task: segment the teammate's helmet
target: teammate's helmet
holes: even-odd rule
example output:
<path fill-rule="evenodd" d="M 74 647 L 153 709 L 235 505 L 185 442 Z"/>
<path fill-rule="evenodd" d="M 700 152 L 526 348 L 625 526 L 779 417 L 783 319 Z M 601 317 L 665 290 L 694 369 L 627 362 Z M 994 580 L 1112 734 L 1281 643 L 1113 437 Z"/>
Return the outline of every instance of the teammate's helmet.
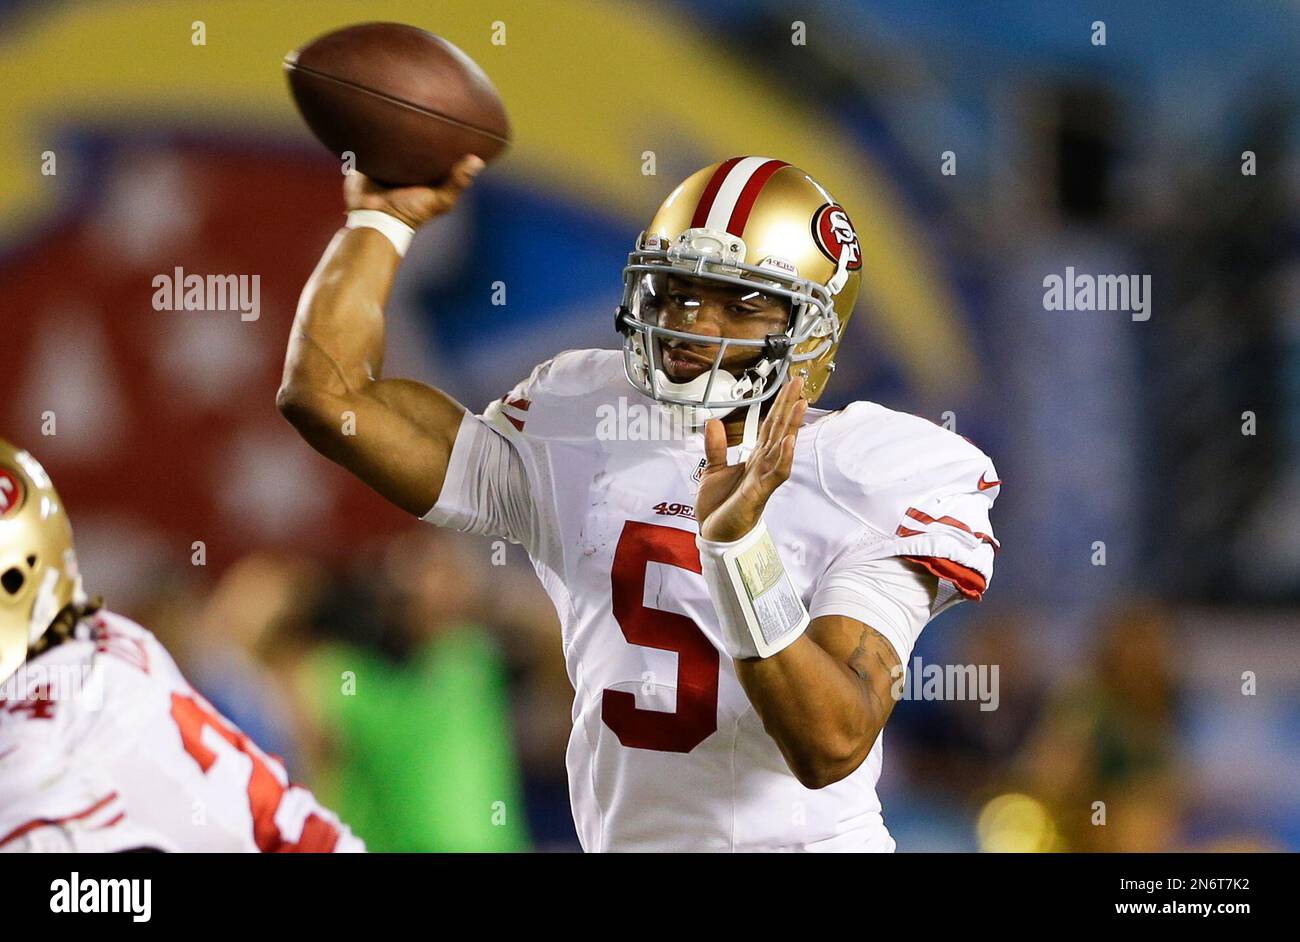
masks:
<path fill-rule="evenodd" d="M 70 524 L 60 499 L 43 467 L 27 453 L 0 439 L 0 684 L 9 678 L 25 660 L 28 652 L 67 605 L 84 602 Z"/>
<path fill-rule="evenodd" d="M 810 175 L 782 161 L 753 156 L 732 158 L 696 172 L 672 192 L 640 237 L 624 271 L 624 296 L 615 324 L 623 335 L 626 373 L 633 386 L 659 401 L 688 408 L 697 423 L 773 396 L 792 370 L 805 377 L 805 396 L 811 403 L 819 397 L 834 366 L 834 356 L 858 294 L 862 261 L 857 235 L 844 209 Z M 755 290 L 790 303 L 791 315 L 786 332 L 755 340 L 711 337 L 663 327 L 658 321 L 655 298 L 669 272 Z M 670 339 L 717 346 L 713 368 L 687 383 L 672 382 L 662 368 L 660 342 Z M 762 355 L 742 376 L 733 376 L 719 367 L 726 350 L 735 347 L 756 348 Z"/>

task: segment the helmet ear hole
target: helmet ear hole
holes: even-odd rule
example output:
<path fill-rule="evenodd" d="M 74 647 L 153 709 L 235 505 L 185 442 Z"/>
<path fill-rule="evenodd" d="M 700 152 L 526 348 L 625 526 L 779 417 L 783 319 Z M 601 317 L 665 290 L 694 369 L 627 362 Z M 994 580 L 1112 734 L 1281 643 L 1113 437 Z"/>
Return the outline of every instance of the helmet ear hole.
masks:
<path fill-rule="evenodd" d="M 11 567 L 0 576 L 0 585 L 7 594 L 12 595 L 16 595 L 20 591 L 26 580 L 25 576 L 21 570 L 16 567 Z"/>

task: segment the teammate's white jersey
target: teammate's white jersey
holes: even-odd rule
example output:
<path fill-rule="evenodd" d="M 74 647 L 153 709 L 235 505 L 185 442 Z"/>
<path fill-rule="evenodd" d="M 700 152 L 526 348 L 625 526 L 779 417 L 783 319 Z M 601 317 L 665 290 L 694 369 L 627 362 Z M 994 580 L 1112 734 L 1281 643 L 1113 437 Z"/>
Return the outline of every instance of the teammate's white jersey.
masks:
<path fill-rule="evenodd" d="M 879 740 L 856 772 L 826 788 L 810 791 L 795 778 L 749 702 L 721 645 L 715 612 L 700 571 L 693 507 L 705 451 L 698 431 L 663 440 L 643 440 L 671 423 L 659 420 L 659 405 L 630 388 L 617 351 L 569 351 L 544 364 L 481 417 L 467 416 L 462 424 L 439 501 L 425 518 L 442 525 L 522 542 L 561 617 L 563 646 L 575 697 L 567 760 L 573 813 L 585 850 L 893 850 L 875 791 L 883 756 Z M 769 501 L 763 517 L 812 616 L 844 613 L 885 634 L 905 664 L 924 621 L 952 602 L 981 594 L 991 575 L 994 548 L 988 516 L 998 484 L 991 462 L 976 446 L 928 421 L 864 402 L 835 413 L 811 410 L 799 435 L 792 474 Z"/>
<path fill-rule="evenodd" d="M 74 638 L 28 661 L 0 690 L 0 851 L 77 851 L 112 852 L 139 849 L 216 852 L 325 852 L 364 851 L 364 844 L 307 790 L 289 782 L 281 761 L 263 752 L 190 687 L 165 649 L 149 631 L 120 616 L 102 611 L 82 621 Z"/>

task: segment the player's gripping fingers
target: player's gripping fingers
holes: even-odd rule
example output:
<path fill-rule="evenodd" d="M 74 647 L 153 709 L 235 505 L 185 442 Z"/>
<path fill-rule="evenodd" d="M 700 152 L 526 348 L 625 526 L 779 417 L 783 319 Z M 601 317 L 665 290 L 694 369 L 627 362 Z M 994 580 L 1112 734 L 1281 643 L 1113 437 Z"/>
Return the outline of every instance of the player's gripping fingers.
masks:
<path fill-rule="evenodd" d="M 348 209 L 370 209 L 382 211 L 394 216 L 413 228 L 450 211 L 455 205 L 463 192 L 486 164 L 475 155 L 466 155 L 454 165 L 447 179 L 437 187 L 417 186 L 387 187 L 354 170 L 345 177 L 344 187 L 345 203 Z"/>
<path fill-rule="evenodd" d="M 463 157 L 453 166 L 447 177 L 438 187 L 427 190 L 433 201 L 434 207 L 428 218 L 447 213 L 455 206 L 462 194 L 486 164 L 478 157 L 471 154 Z"/>
<path fill-rule="evenodd" d="M 358 171 L 352 170 L 345 176 L 344 183 L 345 206 L 349 211 L 358 209 L 375 210 L 394 216 L 414 229 L 441 211 L 437 192 L 427 187 L 387 187 L 375 181 Z"/>
<path fill-rule="evenodd" d="M 445 181 L 436 190 L 445 196 L 450 197 L 453 203 L 459 196 L 472 182 L 485 166 L 485 162 L 477 156 L 472 154 L 467 154 L 454 164 Z"/>
<path fill-rule="evenodd" d="M 361 209 L 376 208 L 374 204 L 382 198 L 379 187 L 364 174 L 354 170 L 344 176 L 344 190 L 345 204 L 348 209 Z"/>

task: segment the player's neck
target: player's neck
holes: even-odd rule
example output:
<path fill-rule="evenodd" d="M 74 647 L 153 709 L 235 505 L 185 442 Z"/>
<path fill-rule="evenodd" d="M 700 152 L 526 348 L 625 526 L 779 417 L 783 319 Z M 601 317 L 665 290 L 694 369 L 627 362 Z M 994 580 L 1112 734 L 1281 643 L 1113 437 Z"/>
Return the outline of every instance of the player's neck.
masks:
<path fill-rule="evenodd" d="M 726 433 L 728 448 L 738 445 L 742 442 L 746 420 L 750 407 L 743 406 L 734 410 L 722 419 Z M 774 400 L 769 398 L 760 405 L 760 420 L 765 419 Z"/>
<path fill-rule="evenodd" d="M 723 421 L 726 432 L 728 448 L 738 445 L 742 442 L 747 407 L 734 411 L 739 414 L 739 418 L 727 417 Z"/>

